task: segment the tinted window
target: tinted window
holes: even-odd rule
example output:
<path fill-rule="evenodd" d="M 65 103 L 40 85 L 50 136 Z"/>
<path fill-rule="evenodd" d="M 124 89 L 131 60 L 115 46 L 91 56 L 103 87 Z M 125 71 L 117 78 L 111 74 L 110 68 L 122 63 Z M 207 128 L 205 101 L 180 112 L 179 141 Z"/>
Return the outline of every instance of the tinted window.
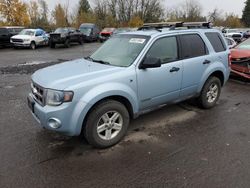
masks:
<path fill-rule="evenodd" d="M 205 34 L 212 45 L 216 53 L 217 52 L 221 52 L 226 50 L 226 48 L 222 39 L 220 35 L 218 35 L 220 34 L 215 32 L 213 33 L 207 33 Z"/>
<path fill-rule="evenodd" d="M 207 50 L 206 46 L 204 42 L 198 34 L 189 34 L 185 35 L 181 35 L 180 38 L 181 44 L 181 48 L 182 58 L 190 58 L 195 57 L 202 56 L 207 54 Z"/>
<path fill-rule="evenodd" d="M 5 28 L 0 28 L 0 35 L 7 35 L 8 34 L 8 30 Z"/>
<path fill-rule="evenodd" d="M 176 37 L 168 37 L 157 40 L 155 43 L 154 43 L 148 52 L 146 56 L 149 57 L 158 58 L 161 60 L 162 64 L 177 60 L 178 60 L 178 47 Z"/>

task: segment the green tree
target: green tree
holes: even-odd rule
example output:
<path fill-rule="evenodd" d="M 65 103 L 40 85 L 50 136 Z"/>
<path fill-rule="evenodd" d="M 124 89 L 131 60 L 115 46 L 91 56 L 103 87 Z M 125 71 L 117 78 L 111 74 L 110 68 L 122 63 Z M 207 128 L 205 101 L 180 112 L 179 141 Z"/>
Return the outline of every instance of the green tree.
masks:
<path fill-rule="evenodd" d="M 250 27 L 250 0 L 247 0 L 245 3 L 245 7 L 243 11 L 243 13 L 242 20 L 245 25 L 245 26 Z"/>
<path fill-rule="evenodd" d="M 64 10 L 63 6 L 59 3 L 55 6 L 54 11 L 52 11 L 52 16 L 54 19 L 56 28 L 57 27 L 64 27 L 69 26 L 69 25 L 65 9 Z"/>
<path fill-rule="evenodd" d="M 91 8 L 89 3 L 88 0 L 81 0 L 79 1 L 78 10 L 78 15 L 81 15 L 82 13 L 86 13 L 90 12 Z"/>

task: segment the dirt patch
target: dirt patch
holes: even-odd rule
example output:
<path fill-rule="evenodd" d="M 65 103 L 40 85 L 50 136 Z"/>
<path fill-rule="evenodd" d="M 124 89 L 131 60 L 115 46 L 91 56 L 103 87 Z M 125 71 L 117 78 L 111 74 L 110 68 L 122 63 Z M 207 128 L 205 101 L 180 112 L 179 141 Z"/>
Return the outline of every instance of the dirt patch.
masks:
<path fill-rule="evenodd" d="M 69 60 L 58 59 L 58 61 L 50 62 L 43 62 L 39 61 L 27 62 L 25 63 L 12 66 L 2 67 L 0 69 L 0 73 L 3 74 L 31 74 L 40 69 L 53 65 L 58 64 Z"/>

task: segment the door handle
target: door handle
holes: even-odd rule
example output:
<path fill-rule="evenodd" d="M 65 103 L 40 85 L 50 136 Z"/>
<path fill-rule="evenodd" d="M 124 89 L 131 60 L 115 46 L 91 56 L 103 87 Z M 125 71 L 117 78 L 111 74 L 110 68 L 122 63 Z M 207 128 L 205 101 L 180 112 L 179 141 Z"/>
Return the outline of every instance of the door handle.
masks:
<path fill-rule="evenodd" d="M 172 69 L 170 69 L 170 72 L 177 72 L 181 69 L 177 67 L 172 67 Z"/>
<path fill-rule="evenodd" d="M 210 64 L 212 62 L 208 60 L 206 60 L 202 63 L 205 65 L 206 64 Z"/>

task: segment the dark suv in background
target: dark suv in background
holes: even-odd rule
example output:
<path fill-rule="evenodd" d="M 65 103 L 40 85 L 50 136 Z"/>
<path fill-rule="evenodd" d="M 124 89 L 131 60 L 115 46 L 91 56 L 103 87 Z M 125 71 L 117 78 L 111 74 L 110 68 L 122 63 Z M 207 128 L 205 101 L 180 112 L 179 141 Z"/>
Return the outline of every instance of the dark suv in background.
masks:
<path fill-rule="evenodd" d="M 65 28 L 59 28 L 55 30 L 55 32 L 50 34 L 50 39 L 49 43 L 51 48 L 55 48 L 56 46 L 56 44 L 64 44 L 66 48 L 70 47 L 70 44 L 73 43 L 78 43 L 82 45 L 83 43 L 83 35 L 80 31 L 73 28 L 63 27 Z"/>
<path fill-rule="evenodd" d="M 90 23 L 85 23 L 81 24 L 81 25 L 79 29 L 80 31 L 84 36 L 84 41 L 87 42 L 93 42 L 98 41 L 99 37 L 99 35 L 100 31 L 97 25 Z"/>
<path fill-rule="evenodd" d="M 0 27 L 0 47 L 10 46 L 11 45 L 10 40 L 11 37 L 18 34 L 20 32 L 25 28 L 23 27 Z"/>

